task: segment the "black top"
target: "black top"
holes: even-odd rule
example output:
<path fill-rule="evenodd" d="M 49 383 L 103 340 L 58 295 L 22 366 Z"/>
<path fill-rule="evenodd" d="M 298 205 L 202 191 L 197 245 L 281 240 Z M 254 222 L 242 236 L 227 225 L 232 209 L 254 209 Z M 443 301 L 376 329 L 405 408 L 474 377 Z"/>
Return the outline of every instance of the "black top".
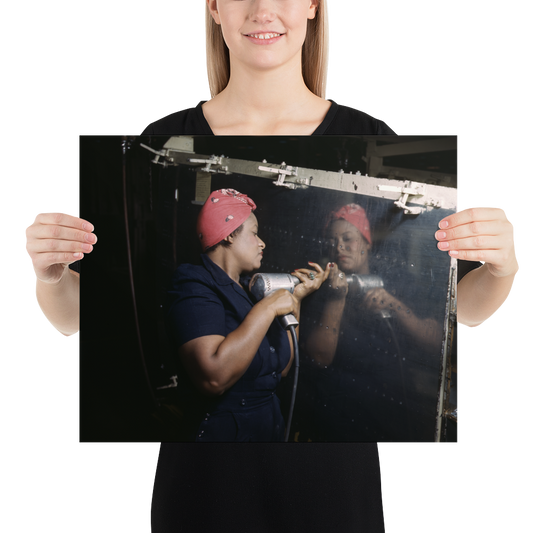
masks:
<path fill-rule="evenodd" d="M 236 444 L 220 443 L 161 443 L 152 502 L 152 533 L 327 533 L 384 533 L 378 453 L 376 444 L 367 443 L 301 444 L 269 443 Z"/>
<path fill-rule="evenodd" d="M 395 135 L 394 131 L 383 122 L 355 109 L 339 105 L 330 99 L 331 105 L 323 121 L 313 133 L 313 135 Z M 201 101 L 196 107 L 174 113 L 151 124 L 143 131 L 143 135 L 214 135 L 202 111 L 202 106 L 205 101 Z"/>

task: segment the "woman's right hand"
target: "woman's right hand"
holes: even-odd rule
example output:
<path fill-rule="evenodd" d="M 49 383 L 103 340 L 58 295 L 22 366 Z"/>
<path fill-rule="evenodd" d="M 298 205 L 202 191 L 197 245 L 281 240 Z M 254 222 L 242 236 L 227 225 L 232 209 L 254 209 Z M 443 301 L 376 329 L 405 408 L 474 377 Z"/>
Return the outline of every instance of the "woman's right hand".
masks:
<path fill-rule="evenodd" d="M 295 314 L 299 309 L 299 303 L 295 296 L 289 291 L 285 289 L 279 289 L 264 298 L 259 302 L 266 306 L 274 312 L 275 317 L 290 314 Z"/>
<path fill-rule="evenodd" d="M 97 240 L 96 236 L 93 232 L 94 228 L 92 224 L 85 220 L 60 213 L 50 213 L 46 214 L 39 214 L 32 225 L 26 229 L 27 242 L 26 247 L 32 261 L 37 278 L 43 282 L 53 284 L 59 282 L 70 264 L 83 258 L 85 253 L 90 253 Z"/>
<path fill-rule="evenodd" d="M 346 298 L 348 291 L 348 284 L 347 277 L 344 272 L 341 271 L 336 263 L 331 263 L 328 265 L 330 268 L 330 273 L 328 278 L 329 279 L 325 281 L 323 286 L 327 289 L 330 297 L 336 299 L 342 299 Z"/>

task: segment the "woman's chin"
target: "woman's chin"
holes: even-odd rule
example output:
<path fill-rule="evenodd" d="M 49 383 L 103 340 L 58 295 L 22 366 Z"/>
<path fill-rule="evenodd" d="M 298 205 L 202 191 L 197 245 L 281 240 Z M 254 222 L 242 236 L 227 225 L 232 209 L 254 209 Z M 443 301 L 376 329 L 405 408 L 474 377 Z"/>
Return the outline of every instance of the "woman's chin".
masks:
<path fill-rule="evenodd" d="M 261 267 L 261 262 L 262 258 L 261 258 L 250 264 L 249 265 L 247 268 L 243 269 L 243 272 L 248 273 L 250 273 L 259 270 Z"/>

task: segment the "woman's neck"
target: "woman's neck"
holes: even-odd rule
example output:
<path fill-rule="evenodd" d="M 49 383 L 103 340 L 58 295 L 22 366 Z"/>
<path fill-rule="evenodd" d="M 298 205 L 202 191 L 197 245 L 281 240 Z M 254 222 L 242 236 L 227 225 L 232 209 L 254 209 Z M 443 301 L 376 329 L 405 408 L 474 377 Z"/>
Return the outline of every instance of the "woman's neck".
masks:
<path fill-rule="evenodd" d="M 240 269 L 231 256 L 225 252 L 225 248 L 218 247 L 217 249 L 211 252 L 206 252 L 209 258 L 219 267 L 236 283 L 241 286 L 240 281 L 240 277 L 242 273 L 242 269 Z"/>
<path fill-rule="evenodd" d="M 315 95 L 308 89 L 298 68 L 282 68 L 265 71 L 247 69 L 238 66 L 232 69 L 230 80 L 226 88 L 210 101 L 203 105 L 203 112 L 215 135 L 308 135 L 313 133 L 323 120 L 331 104 L 327 101 Z"/>

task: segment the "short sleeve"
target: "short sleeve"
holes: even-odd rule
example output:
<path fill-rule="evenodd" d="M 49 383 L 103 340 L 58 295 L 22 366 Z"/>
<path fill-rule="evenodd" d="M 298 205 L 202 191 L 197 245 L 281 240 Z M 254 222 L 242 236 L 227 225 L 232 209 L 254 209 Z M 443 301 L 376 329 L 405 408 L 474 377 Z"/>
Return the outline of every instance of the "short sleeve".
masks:
<path fill-rule="evenodd" d="M 396 135 L 396 133 L 384 122 L 380 120 L 376 119 L 376 124 L 375 128 L 378 135 Z"/>
<path fill-rule="evenodd" d="M 153 123 L 151 123 L 145 128 L 141 134 L 142 135 L 154 135 L 154 128 Z"/>
<path fill-rule="evenodd" d="M 167 313 L 167 328 L 169 334 L 178 347 L 193 339 L 209 335 L 217 335 L 226 336 L 225 315 L 224 307 L 220 299 L 213 289 L 201 282 L 192 280 L 181 281 L 176 279 L 169 293 L 169 303 Z"/>
<path fill-rule="evenodd" d="M 479 262 L 468 261 L 462 260 L 458 260 L 457 273 L 458 273 L 457 278 L 458 282 L 467 274 L 483 265 Z"/>

